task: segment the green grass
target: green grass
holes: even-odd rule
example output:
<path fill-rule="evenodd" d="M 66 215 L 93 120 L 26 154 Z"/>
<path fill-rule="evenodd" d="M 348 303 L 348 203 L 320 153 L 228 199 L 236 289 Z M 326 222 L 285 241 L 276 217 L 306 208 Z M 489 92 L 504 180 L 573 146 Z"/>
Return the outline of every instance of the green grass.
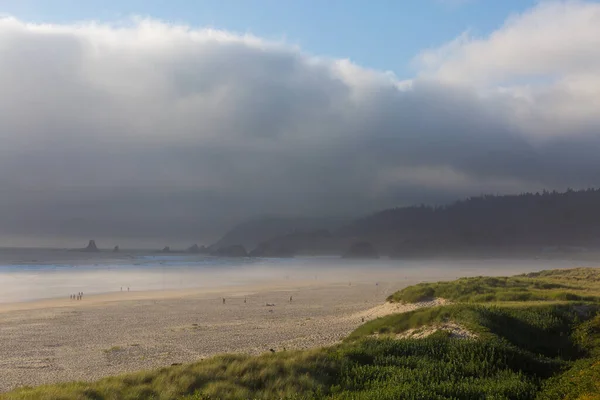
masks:
<path fill-rule="evenodd" d="M 600 376 L 600 307 L 596 300 L 580 301 L 596 294 L 597 272 L 581 270 L 564 274 L 554 273 L 508 278 L 479 278 L 465 284 L 464 280 L 430 286 L 437 297 L 439 290 L 466 296 L 466 302 L 383 317 L 362 325 L 341 344 L 327 348 L 304 351 L 288 351 L 258 356 L 224 355 L 190 364 L 108 378 L 91 383 L 70 383 L 20 389 L 1 396 L 2 400 L 39 399 L 180 399 L 184 400 L 231 399 L 424 399 L 529 399 L 546 400 L 571 399 L 575 400 L 598 399 Z M 424 339 L 396 339 L 395 335 L 408 330 L 449 321 L 455 322 L 477 334 L 476 340 L 455 339 L 440 331 Z M 519 288 L 537 293 L 542 300 L 491 302 L 487 300 L 477 301 L 465 291 L 467 287 L 500 288 L 494 295 Z M 566 290 L 578 294 L 578 301 L 557 300 L 539 293 Z M 413 288 L 403 293 L 417 293 L 422 290 Z M 587 279 L 578 279 L 588 273 Z"/>
<path fill-rule="evenodd" d="M 555 376 L 545 382 L 542 389 L 537 396 L 537 400 L 600 400 L 600 315 L 579 325 L 575 330 L 573 337 L 575 341 L 588 355 L 573 363 L 561 374 Z"/>
<path fill-rule="evenodd" d="M 581 335 L 580 331 L 574 330 L 579 321 L 587 320 L 600 310 L 600 306 L 593 305 L 586 307 L 584 315 L 578 305 L 560 304 L 513 307 L 507 306 L 461 304 L 417 310 L 411 312 L 383 317 L 362 325 L 347 338 L 349 342 L 375 334 L 393 336 L 407 330 L 449 321 L 458 323 L 477 335 L 482 340 L 500 340 L 522 350 L 530 352 L 536 355 L 566 361 L 575 359 L 585 354 L 590 348 L 600 348 L 600 343 L 584 346 L 583 341 L 575 337 L 576 334 Z"/>
<path fill-rule="evenodd" d="M 509 277 L 483 277 L 463 278 L 449 282 L 423 283 L 405 288 L 389 296 L 388 301 L 409 303 L 413 303 L 437 297 L 459 302 L 483 303 L 487 302 L 562 301 L 583 301 L 600 303 L 600 270 L 588 268 L 576 268 L 578 269 L 545 271 L 538 273 Z"/>

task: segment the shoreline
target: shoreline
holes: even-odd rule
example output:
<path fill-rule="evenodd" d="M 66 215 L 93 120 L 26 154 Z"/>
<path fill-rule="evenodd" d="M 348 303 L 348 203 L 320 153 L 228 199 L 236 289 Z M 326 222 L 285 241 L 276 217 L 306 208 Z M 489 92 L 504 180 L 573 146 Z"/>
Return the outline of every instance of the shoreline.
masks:
<path fill-rule="evenodd" d="M 67 298 L 57 297 L 0 303 L 0 314 L 18 311 L 27 311 L 60 308 L 74 308 L 98 306 L 130 301 L 143 301 L 184 299 L 190 297 L 201 299 L 206 299 L 213 295 L 236 297 L 254 294 L 258 292 L 269 291 L 273 292 L 282 290 L 291 291 L 313 287 L 335 286 L 344 284 L 338 283 L 311 281 L 295 281 L 284 280 L 280 281 L 271 281 L 259 284 L 224 285 L 211 288 L 203 287 L 178 289 L 127 291 L 85 294 L 82 300 L 74 300 Z"/>

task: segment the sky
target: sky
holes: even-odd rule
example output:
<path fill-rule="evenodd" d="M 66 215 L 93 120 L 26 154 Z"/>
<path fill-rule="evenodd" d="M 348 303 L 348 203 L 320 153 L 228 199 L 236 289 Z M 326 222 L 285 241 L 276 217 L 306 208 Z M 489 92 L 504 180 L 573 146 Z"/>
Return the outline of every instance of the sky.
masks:
<path fill-rule="evenodd" d="M 126 20 L 134 16 L 151 17 L 172 23 L 200 27 L 210 27 L 243 34 L 249 33 L 271 40 L 285 40 L 312 54 L 337 58 L 347 58 L 362 66 L 396 73 L 402 79 L 412 77 L 415 71 L 410 64 L 411 58 L 421 50 L 439 46 L 468 29 L 478 35 L 485 35 L 502 25 L 506 17 L 512 13 L 522 12 L 536 3 L 532 0 L 377 0 L 369 4 L 364 0 L 182 0 L 107 0 L 103 1 L 57 0 L 0 0 L 0 13 L 16 16 L 24 21 L 43 23 L 70 23 L 84 21 L 112 22 Z"/>
<path fill-rule="evenodd" d="M 0 0 L 0 186 L 0 239 L 4 245 L 73 245 L 76 240 L 92 238 L 126 246 L 209 243 L 238 222 L 265 214 L 304 216 L 359 216 L 382 208 L 422 203 L 439 204 L 470 195 L 600 186 L 600 7 L 599 1 L 486 1 L 482 0 L 366 1 L 136 1 Z"/>

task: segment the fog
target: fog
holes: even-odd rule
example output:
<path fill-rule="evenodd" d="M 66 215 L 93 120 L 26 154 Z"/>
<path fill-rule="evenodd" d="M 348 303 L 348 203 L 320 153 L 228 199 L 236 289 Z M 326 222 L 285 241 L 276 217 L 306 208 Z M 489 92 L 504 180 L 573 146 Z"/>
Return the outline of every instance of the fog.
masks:
<path fill-rule="evenodd" d="M 395 260 L 385 259 L 364 261 L 341 259 L 337 257 L 301 257 L 293 259 L 236 259 L 194 255 L 160 255 L 147 252 L 131 253 L 117 256 L 105 253 L 89 255 L 75 252 L 39 250 L 0 251 L 0 303 L 7 303 L 56 298 L 68 299 L 70 294 L 82 292 L 87 296 L 98 294 L 119 294 L 125 296 L 137 296 L 146 291 L 178 292 L 191 290 L 207 297 L 221 297 L 220 292 L 227 292 L 237 296 L 261 290 L 301 287 L 329 284 L 349 285 L 364 284 L 374 285 L 380 282 L 393 283 L 394 291 L 404 286 L 424 281 L 450 280 L 465 276 L 503 276 L 554 268 L 580 266 L 580 262 L 567 259 L 542 260 L 522 259 L 465 259 Z"/>
<path fill-rule="evenodd" d="M 116 23 L 36 24 L 10 17 L 0 17 L 0 186 L 0 239 L 3 246 L 30 245 L 75 246 L 92 238 L 126 246 L 156 246 L 212 242 L 237 222 L 262 214 L 351 217 L 382 208 L 420 203 L 443 203 L 464 196 L 485 193 L 512 193 L 529 190 L 579 188 L 598 185 L 600 58 L 600 4 L 589 2 L 541 2 L 528 11 L 511 17 L 489 36 L 478 37 L 466 32 L 447 44 L 414 55 L 414 77 L 398 77 L 388 71 L 376 71 L 344 59 L 332 59 L 292 45 L 219 30 L 174 25 L 149 18 Z"/>

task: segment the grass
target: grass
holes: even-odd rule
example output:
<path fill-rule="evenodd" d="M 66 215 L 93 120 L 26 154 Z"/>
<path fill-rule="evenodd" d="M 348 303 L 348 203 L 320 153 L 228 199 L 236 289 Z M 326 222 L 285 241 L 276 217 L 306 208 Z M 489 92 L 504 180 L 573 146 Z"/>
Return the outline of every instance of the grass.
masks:
<path fill-rule="evenodd" d="M 594 318 L 581 324 L 576 328 L 573 336 L 577 344 L 587 352 L 588 356 L 574 362 L 561 374 L 555 376 L 545 382 L 541 391 L 536 398 L 539 400 L 600 400 L 600 314 Z"/>
<path fill-rule="evenodd" d="M 311 351 L 274 353 L 255 357 L 243 355 L 224 355 L 191 364 L 171 367 L 103 379 L 93 383 L 76 382 L 63 384 L 41 386 L 34 388 L 26 388 L 4 395 L 3 399 L 162 399 L 193 398 L 196 391 L 201 391 L 203 397 L 196 393 L 196 398 L 234 398 L 238 399 L 255 398 L 293 398 L 297 393 L 318 391 L 321 383 L 327 381 L 326 371 L 330 370 L 330 361 L 320 349 Z"/>
<path fill-rule="evenodd" d="M 599 275 L 593 269 L 506 278 L 479 278 L 407 288 L 393 298 L 399 302 L 422 292 L 423 287 L 434 290 L 427 295 L 451 294 L 454 304 L 383 317 L 365 324 L 352 333 L 343 343 L 327 348 L 304 351 L 288 351 L 258 356 L 224 355 L 190 364 L 108 378 L 91 383 L 78 382 L 19 389 L 0 397 L 4 400 L 37 399 L 158 399 L 206 400 L 223 399 L 477 399 L 535 399 L 539 400 L 578 399 L 600 399 L 600 305 L 595 299 Z M 407 330 L 449 321 L 455 322 L 477 334 L 477 340 L 456 339 L 441 331 L 424 339 L 398 339 L 394 336 Z M 468 293 L 467 287 L 496 295 L 513 291 L 536 293 L 526 300 L 476 301 L 482 293 Z M 578 295 L 577 300 L 558 300 L 550 293 L 565 291 Z M 456 298 L 466 298 L 466 302 L 457 302 Z"/>
<path fill-rule="evenodd" d="M 538 273 L 522 275 L 511 277 L 483 277 L 463 278 L 449 282 L 423 283 L 405 288 L 389 296 L 388 301 L 409 303 L 413 303 L 436 297 L 444 298 L 456 302 L 485 303 L 494 302 L 553 301 L 583 301 L 600 303 L 600 270 L 588 268 L 578 268 L 574 269 L 546 271 Z"/>
<path fill-rule="evenodd" d="M 352 344 L 345 344 L 319 351 L 268 355 L 258 357 L 236 356 L 220 356 L 205 362 L 106 379 L 91 384 L 79 383 L 46 386 L 20 390 L 6 396 L 7 399 L 187 399 L 315 399 L 319 398 L 340 399 L 405 399 L 480 398 L 531 399 L 539 387 L 538 374 L 546 376 L 559 368 L 560 364 L 539 360 L 525 352 L 498 341 L 476 341 L 472 343 L 439 336 L 420 340 L 364 339 Z"/>

